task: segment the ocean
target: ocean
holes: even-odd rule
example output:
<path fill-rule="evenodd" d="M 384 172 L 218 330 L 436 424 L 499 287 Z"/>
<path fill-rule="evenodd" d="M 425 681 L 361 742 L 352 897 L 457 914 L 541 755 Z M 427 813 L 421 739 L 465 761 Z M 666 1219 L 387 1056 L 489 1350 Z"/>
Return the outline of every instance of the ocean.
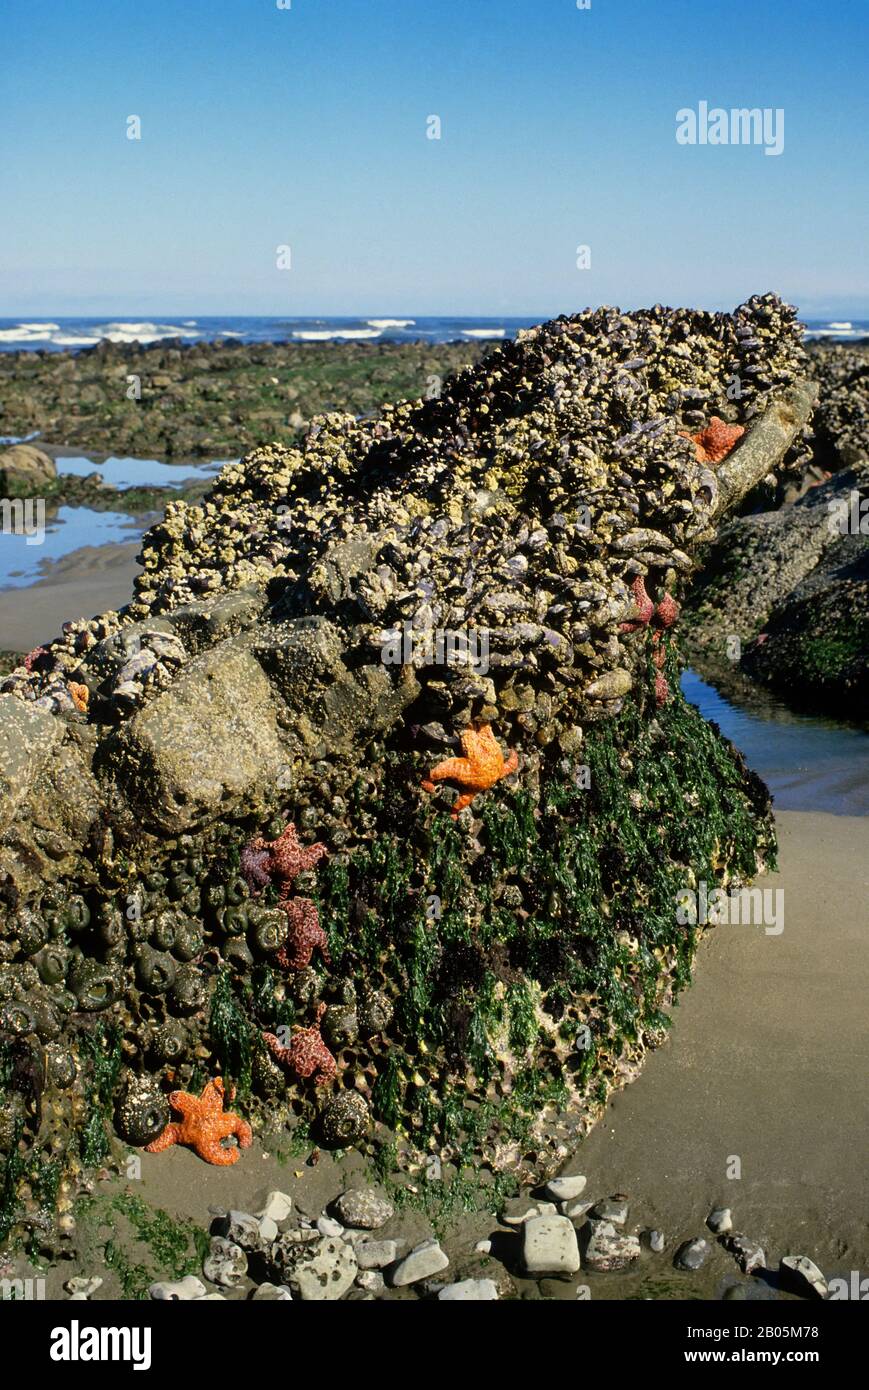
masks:
<path fill-rule="evenodd" d="M 106 339 L 116 343 L 152 343 L 172 339 L 191 344 L 198 341 L 233 340 L 243 343 L 282 342 L 377 342 L 390 343 L 470 341 L 496 341 L 514 337 L 518 330 L 541 321 L 541 317 L 342 317 L 308 318 L 224 316 L 220 317 L 111 320 L 94 317 L 61 317 L 43 320 L 0 319 L 0 351 L 32 350 L 50 352 L 87 349 Z M 825 337 L 844 342 L 869 338 L 869 320 L 806 320 L 806 337 Z"/>

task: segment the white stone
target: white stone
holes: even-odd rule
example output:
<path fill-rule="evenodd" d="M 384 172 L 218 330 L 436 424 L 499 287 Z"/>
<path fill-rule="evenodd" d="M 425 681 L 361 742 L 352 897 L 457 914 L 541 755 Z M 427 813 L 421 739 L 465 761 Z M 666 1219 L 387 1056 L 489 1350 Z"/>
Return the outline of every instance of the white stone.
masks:
<path fill-rule="evenodd" d="M 264 1282 L 256 1288 L 253 1294 L 253 1300 L 262 1301 L 292 1301 L 292 1292 L 286 1285 L 278 1285 L 268 1282 Z"/>
<path fill-rule="evenodd" d="M 394 1262 L 397 1257 L 397 1242 L 393 1240 L 383 1240 L 377 1241 L 368 1239 L 354 1242 L 354 1246 L 358 1263 L 362 1270 L 375 1270 L 382 1269 Z"/>
<path fill-rule="evenodd" d="M 526 1205 L 517 1202 L 514 1210 L 503 1216 L 504 1223 L 513 1226 L 521 1226 L 529 1220 L 540 1216 L 557 1214 L 557 1208 L 554 1203 L 545 1201 L 535 1202 L 529 1201 Z"/>
<path fill-rule="evenodd" d="M 356 1278 L 356 1282 L 357 1286 L 375 1294 L 383 1292 L 385 1285 L 384 1276 L 379 1270 L 371 1269 L 365 1269 L 360 1271 Z"/>
<path fill-rule="evenodd" d="M 436 1240 L 432 1238 L 418 1245 L 405 1256 L 393 1270 L 391 1282 L 394 1287 L 405 1286 L 434 1276 L 448 1267 L 449 1259 Z"/>
<path fill-rule="evenodd" d="M 780 1273 L 783 1281 L 790 1289 L 804 1294 L 811 1293 L 822 1299 L 826 1299 L 829 1292 L 827 1282 L 822 1272 L 812 1260 L 805 1256 L 786 1256 L 780 1260 Z"/>
<path fill-rule="evenodd" d="M 158 1281 L 149 1286 L 150 1297 L 155 1300 L 170 1300 L 193 1301 L 205 1295 L 207 1291 L 203 1282 L 197 1276 L 189 1275 L 179 1280 L 173 1281 Z"/>
<path fill-rule="evenodd" d="M 525 1270 L 528 1274 L 536 1276 L 569 1276 L 580 1269 L 580 1259 L 575 1228 L 568 1218 L 555 1214 L 532 1217 L 525 1222 L 522 1229 L 523 1244 L 522 1257 Z"/>
<path fill-rule="evenodd" d="M 579 1197 L 585 1190 L 587 1183 L 586 1175 L 574 1175 L 557 1177 L 547 1182 L 544 1189 L 548 1197 L 557 1202 L 569 1201 Z"/>
<path fill-rule="evenodd" d="M 303 1301 L 335 1301 L 341 1298 L 352 1285 L 358 1272 L 358 1266 L 355 1254 L 350 1244 L 338 1238 L 317 1236 L 314 1241 L 298 1245 L 296 1257 L 284 1271 L 284 1278 L 294 1292 L 299 1294 Z"/>
<path fill-rule="evenodd" d="M 263 1218 L 268 1217 L 277 1223 L 286 1219 L 293 1213 L 293 1199 L 287 1194 L 275 1189 L 268 1194 L 264 1205 L 259 1215 Z"/>
<path fill-rule="evenodd" d="M 345 1233 L 345 1228 L 337 1220 L 322 1215 L 316 1222 L 316 1227 L 320 1234 L 337 1238 L 343 1237 Z"/>
<path fill-rule="evenodd" d="M 452 1284 L 441 1290 L 438 1296 L 438 1301 L 498 1301 L 498 1293 L 496 1285 L 490 1278 L 469 1279 Z"/>
<path fill-rule="evenodd" d="M 491 1253 L 492 1247 L 492 1241 L 489 1239 L 481 1239 L 475 1246 L 475 1252 L 487 1255 Z"/>

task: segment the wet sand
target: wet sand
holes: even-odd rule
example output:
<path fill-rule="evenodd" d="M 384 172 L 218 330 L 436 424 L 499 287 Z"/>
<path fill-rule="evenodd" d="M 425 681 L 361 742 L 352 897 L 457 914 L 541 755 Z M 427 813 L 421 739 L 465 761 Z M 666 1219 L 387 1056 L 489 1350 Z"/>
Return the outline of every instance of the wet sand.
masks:
<path fill-rule="evenodd" d="M 547 1282 L 546 1294 L 575 1299 L 577 1284 L 586 1285 L 593 1299 L 716 1298 L 737 1283 L 748 1297 L 776 1296 L 764 1276 L 744 1280 L 730 1255 L 717 1247 L 700 1273 L 677 1273 L 671 1262 L 681 1241 L 705 1233 L 704 1221 L 713 1204 L 732 1207 L 735 1227 L 764 1245 L 771 1270 L 785 1253 L 808 1254 L 828 1276 L 869 1271 L 869 1175 L 865 1161 L 865 1137 L 869 1129 L 869 1031 L 865 1022 L 869 980 L 869 819 L 785 811 L 779 817 L 781 872 L 761 880 L 761 886 L 784 891 L 784 931 L 775 937 L 752 925 L 711 928 L 699 951 L 694 982 L 675 1010 L 673 1032 L 634 1084 L 611 1099 L 606 1114 L 564 1170 L 588 1175 L 587 1197 L 626 1193 L 632 1199 L 628 1229 L 660 1227 L 668 1239 L 664 1255 L 649 1252 L 628 1272 L 579 1275 L 568 1283 Z M 316 1167 L 300 1159 L 282 1163 L 256 1145 L 232 1169 L 208 1168 L 189 1152 L 175 1149 L 158 1156 L 141 1154 L 141 1179 L 125 1185 L 147 1201 L 207 1226 L 210 1206 L 255 1210 L 271 1187 L 290 1192 L 302 1211 L 313 1216 L 365 1167 L 357 1154 L 337 1162 L 325 1153 Z M 499 1230 L 490 1213 L 461 1216 L 444 1237 L 453 1279 L 465 1271 L 476 1241 Z M 383 1231 L 414 1244 L 430 1232 L 426 1220 L 414 1211 L 396 1215 Z M 94 1250 L 49 1275 L 48 1297 L 62 1297 L 60 1282 L 74 1273 L 102 1272 Z M 500 1252 L 514 1274 L 519 1239 L 500 1228 Z M 516 1282 L 524 1296 L 539 1297 L 536 1287 L 520 1278 Z M 118 1296 L 110 1271 L 99 1297 Z M 735 1155 L 741 1163 L 741 1178 L 726 1177 Z M 99 1187 L 117 1191 L 115 1180 Z"/>
<path fill-rule="evenodd" d="M 133 580 L 139 569 L 135 559 L 141 548 L 141 540 L 85 547 L 75 551 L 49 566 L 44 577 L 26 588 L 9 588 L 0 590 L 0 650 L 26 652 L 60 634 L 62 623 L 79 616 L 90 617 L 125 604 L 130 601 Z"/>

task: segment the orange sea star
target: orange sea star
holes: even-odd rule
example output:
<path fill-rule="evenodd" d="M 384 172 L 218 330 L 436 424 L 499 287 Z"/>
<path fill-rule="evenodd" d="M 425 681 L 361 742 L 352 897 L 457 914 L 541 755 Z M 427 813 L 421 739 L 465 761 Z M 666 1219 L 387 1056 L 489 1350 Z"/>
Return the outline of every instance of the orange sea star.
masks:
<path fill-rule="evenodd" d="M 170 1105 L 183 1116 L 179 1122 L 170 1122 L 156 1140 L 145 1146 L 147 1152 L 157 1153 L 177 1144 L 188 1145 L 205 1161 L 214 1165 L 229 1166 L 237 1162 L 241 1149 L 249 1147 L 252 1142 L 252 1131 L 250 1125 L 236 1114 L 224 1111 L 224 1083 L 218 1076 L 207 1083 L 199 1097 L 183 1091 L 173 1091 L 169 1097 Z M 221 1141 L 234 1135 L 238 1142 L 237 1147 L 225 1147 Z"/>
<path fill-rule="evenodd" d="M 69 690 L 74 704 L 77 711 L 84 713 L 88 711 L 89 693 L 89 689 L 86 685 L 74 682 L 69 682 Z"/>
<path fill-rule="evenodd" d="M 455 820 L 463 808 L 469 805 L 477 793 L 486 790 L 518 768 L 518 755 L 514 750 L 505 758 L 490 726 L 486 724 L 478 730 L 467 729 L 461 736 L 462 757 L 447 759 L 432 768 L 427 779 L 422 782 L 422 790 L 434 793 L 436 781 L 449 780 L 455 781 L 469 790 L 458 797 L 452 809 L 452 816 Z"/>
<path fill-rule="evenodd" d="M 736 443 L 745 433 L 744 426 L 729 424 L 717 416 L 712 416 L 708 425 L 700 433 L 691 434 L 686 431 L 679 432 L 685 437 L 691 439 L 695 445 L 697 460 L 704 463 L 720 463 L 730 452 Z"/>

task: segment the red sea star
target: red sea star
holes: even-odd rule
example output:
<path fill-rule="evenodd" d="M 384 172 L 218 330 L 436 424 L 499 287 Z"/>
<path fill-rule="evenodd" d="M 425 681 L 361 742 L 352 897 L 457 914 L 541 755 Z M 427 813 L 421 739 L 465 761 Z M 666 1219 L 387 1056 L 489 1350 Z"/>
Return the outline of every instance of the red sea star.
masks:
<path fill-rule="evenodd" d="M 470 789 L 458 798 L 452 809 L 452 818 L 456 819 L 462 809 L 471 803 L 477 793 L 486 790 L 518 768 L 518 757 L 516 751 L 511 751 L 506 760 L 490 726 L 486 723 L 478 731 L 466 730 L 461 736 L 462 758 L 450 758 L 435 766 L 421 785 L 425 792 L 434 792 L 436 782 L 447 779 L 456 781 Z"/>
<path fill-rule="evenodd" d="M 666 591 L 656 606 L 647 594 L 643 578 L 637 575 L 631 586 L 637 616 L 621 623 L 619 631 L 634 632 L 645 626 L 653 625 L 652 639 L 653 647 L 652 658 L 657 671 L 655 679 L 655 689 L 656 703 L 660 708 L 669 698 L 669 687 L 663 669 L 666 653 L 662 639 L 664 631 L 672 626 L 679 616 L 680 608 L 674 598 Z"/>
<path fill-rule="evenodd" d="M 183 1091 L 174 1091 L 169 1095 L 170 1105 L 183 1116 L 180 1122 L 170 1122 L 156 1140 L 145 1146 L 147 1152 L 160 1152 L 176 1144 L 188 1145 L 206 1162 L 220 1166 L 230 1166 L 238 1161 L 241 1149 L 249 1147 L 252 1142 L 251 1126 L 236 1114 L 224 1111 L 224 1086 L 222 1078 L 218 1077 L 207 1083 L 199 1097 Z M 237 1147 L 225 1147 L 221 1141 L 234 1135 L 238 1142 Z"/>
<path fill-rule="evenodd" d="M 320 1032 L 320 1021 L 325 1011 L 325 1004 L 321 1003 L 318 1007 L 315 1026 L 307 1029 L 298 1029 L 292 1035 L 289 1047 L 284 1047 L 273 1033 L 264 1032 L 262 1036 L 271 1054 L 279 1064 L 293 1071 L 303 1080 L 313 1076 L 316 1085 L 326 1084 L 334 1077 L 337 1067 L 336 1060 L 325 1045 Z"/>
<path fill-rule="evenodd" d="M 708 425 L 699 433 L 691 434 L 685 431 L 680 432 L 683 436 L 692 440 L 695 445 L 697 460 L 704 463 L 720 463 L 730 452 L 736 443 L 745 433 L 744 426 L 728 424 L 719 417 L 712 416 Z"/>
<path fill-rule="evenodd" d="M 242 872 L 252 889 L 263 887 L 269 882 L 272 875 L 281 880 L 282 891 L 300 873 L 314 868 L 327 851 L 325 845 L 318 843 L 308 846 L 304 845 L 299 841 L 295 825 L 290 822 L 276 840 L 268 841 L 261 837 L 256 837 L 245 846 L 240 855 L 240 864 Z"/>
<path fill-rule="evenodd" d="M 328 949 L 328 939 L 320 923 L 317 908 L 312 900 L 302 897 L 283 900 L 282 904 L 286 910 L 289 926 L 287 939 L 276 954 L 277 961 L 285 969 L 296 971 L 304 969 L 309 965 L 315 948 L 319 948 L 326 964 L 332 964 Z"/>

